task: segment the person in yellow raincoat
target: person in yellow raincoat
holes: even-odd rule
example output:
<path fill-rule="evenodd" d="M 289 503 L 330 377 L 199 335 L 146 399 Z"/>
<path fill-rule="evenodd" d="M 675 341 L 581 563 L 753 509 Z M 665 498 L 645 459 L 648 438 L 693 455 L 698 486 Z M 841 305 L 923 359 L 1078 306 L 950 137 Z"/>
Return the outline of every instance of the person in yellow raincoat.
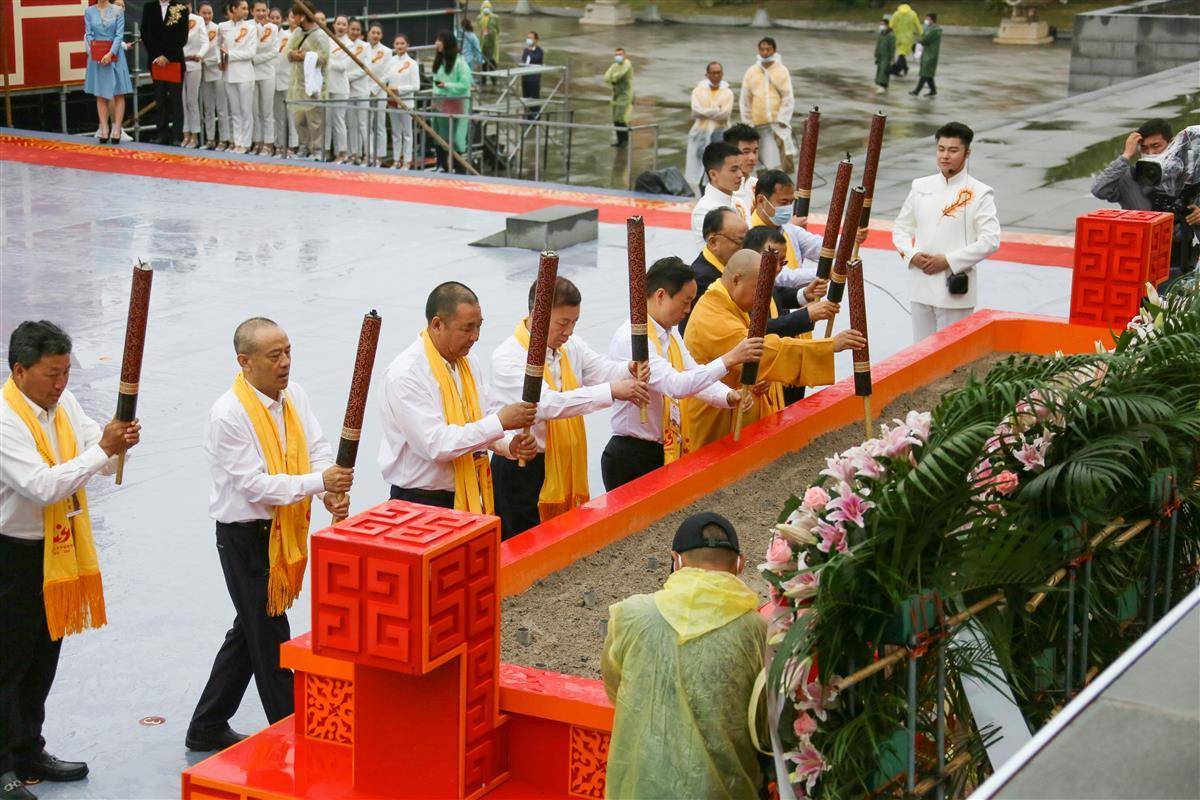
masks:
<path fill-rule="evenodd" d="M 756 611 L 762 600 L 737 577 L 744 565 L 733 524 L 718 514 L 707 512 L 688 517 L 676 532 L 672 546 L 674 571 L 659 592 L 633 596 L 610 607 L 609 625 L 601 663 L 605 688 L 616 709 L 607 765 L 606 797 L 622 800 L 657 798 L 737 799 L 758 797 L 763 778 L 746 715 L 756 679 L 762 668 L 767 621 Z"/>
<path fill-rule="evenodd" d="M 891 71 L 895 75 L 907 75 L 909 69 L 907 63 L 907 57 L 913 53 L 915 43 L 920 40 L 923 28 L 920 18 L 908 3 L 901 3 L 891 18 L 890 25 L 895 35 L 895 47 L 896 59 Z"/>
<path fill-rule="evenodd" d="M 748 425 L 785 408 L 783 389 L 784 385 L 807 386 L 825 385 L 834 382 L 833 354 L 842 350 L 862 347 L 867 340 L 858 332 L 846 329 L 831 339 L 800 338 L 769 333 L 764 338 L 763 354 L 754 391 L 756 402 L 751 410 L 743 413 L 743 424 Z M 748 335 L 749 315 L 753 303 L 761 255 L 751 250 L 740 250 L 731 257 L 718 281 L 714 281 L 696 304 L 689 318 L 684 341 L 688 349 L 701 364 L 719 356 Z M 688 398 L 683 401 L 683 413 L 695 450 L 719 439 L 731 432 L 734 410 L 713 408 Z M 741 386 L 741 366 L 729 370 L 723 380 L 731 389 Z"/>

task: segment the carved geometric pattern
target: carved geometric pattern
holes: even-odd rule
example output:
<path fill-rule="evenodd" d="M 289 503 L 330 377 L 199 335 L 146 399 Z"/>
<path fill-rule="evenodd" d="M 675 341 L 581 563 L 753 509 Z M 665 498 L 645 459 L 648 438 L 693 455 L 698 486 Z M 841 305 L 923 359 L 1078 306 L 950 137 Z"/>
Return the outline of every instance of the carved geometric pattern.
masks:
<path fill-rule="evenodd" d="M 354 745 L 353 682 L 305 673 L 305 735 L 311 738 L 347 745 Z"/>
<path fill-rule="evenodd" d="M 1147 281 L 1158 282 L 1168 273 L 1170 255 L 1171 215 L 1155 212 L 1104 209 L 1078 218 L 1077 223 L 1070 319 L 1072 323 L 1122 328 L 1137 311 Z"/>
<path fill-rule="evenodd" d="M 569 773 L 568 791 L 570 796 L 600 800 L 605 796 L 606 769 L 610 737 L 609 733 L 597 730 L 572 726 L 570 730 Z"/>

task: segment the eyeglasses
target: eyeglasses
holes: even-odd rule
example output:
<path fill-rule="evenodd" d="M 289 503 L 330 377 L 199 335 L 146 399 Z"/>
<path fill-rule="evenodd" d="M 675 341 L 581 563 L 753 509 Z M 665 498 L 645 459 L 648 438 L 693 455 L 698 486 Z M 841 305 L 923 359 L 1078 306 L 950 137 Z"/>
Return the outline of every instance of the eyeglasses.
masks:
<path fill-rule="evenodd" d="M 736 239 L 722 233 L 717 233 L 718 236 L 725 238 L 732 243 L 738 247 L 742 247 L 744 243 L 744 237 L 740 239 Z"/>

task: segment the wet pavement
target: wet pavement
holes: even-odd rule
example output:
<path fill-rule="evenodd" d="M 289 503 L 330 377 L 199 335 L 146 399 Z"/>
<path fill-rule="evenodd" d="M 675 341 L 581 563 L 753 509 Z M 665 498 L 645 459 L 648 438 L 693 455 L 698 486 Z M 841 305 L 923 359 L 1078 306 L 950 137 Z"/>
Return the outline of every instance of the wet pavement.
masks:
<path fill-rule="evenodd" d="M 97 478 L 89 488 L 110 619 L 108 627 L 67 639 L 44 727 L 50 751 L 63 758 L 89 760 L 93 774 L 83 783 L 36 787 L 40 796 L 54 798 L 177 798 L 180 770 L 200 758 L 182 747 L 186 725 L 232 613 L 219 568 L 207 509 L 208 477 L 199 442 L 208 410 L 234 377 L 231 331 L 252 314 L 273 317 L 289 332 L 294 348 L 294 379 L 309 391 L 317 417 L 330 434 L 340 426 L 362 313 L 376 307 L 383 316 L 378 373 L 419 332 L 426 292 L 442 279 L 461 279 L 481 294 L 486 322 L 476 350 L 483 364 L 520 318 L 538 258 L 529 251 L 469 248 L 469 242 L 503 228 L 503 213 L 393 201 L 167 180 L 0 161 L 0 278 L 0 342 L 21 319 L 53 318 L 74 336 L 79 363 L 70 386 L 92 417 L 107 420 L 115 403 L 131 266 L 138 257 L 156 267 L 139 411 L 145 435 L 128 462 L 122 488 Z M 585 300 L 578 334 L 602 351 L 626 313 L 624 226 L 600 224 L 600 241 L 563 250 L 561 272 L 579 285 Z M 1065 316 L 1070 270 L 991 261 L 981 271 L 981 306 Z M 873 358 L 878 362 L 910 344 L 904 277 L 897 254 L 865 249 Z M 376 380 L 365 424 L 353 508 L 358 511 L 387 497 L 375 460 L 380 432 L 377 412 L 380 384 Z M 649 259 L 675 253 L 690 262 L 698 249 L 689 231 L 651 228 L 646 231 Z M 600 491 L 598 460 L 609 433 L 606 413 L 587 419 L 592 490 Z M 250 733 L 266 724 L 253 687 L 232 725 Z M 289 614 L 295 634 L 310 628 L 307 591 Z M 839 377 L 850 374 L 849 353 L 838 361 Z M 328 519 L 320 508 L 314 510 L 314 529 Z M 164 717 L 163 725 L 139 724 L 151 715 Z"/>

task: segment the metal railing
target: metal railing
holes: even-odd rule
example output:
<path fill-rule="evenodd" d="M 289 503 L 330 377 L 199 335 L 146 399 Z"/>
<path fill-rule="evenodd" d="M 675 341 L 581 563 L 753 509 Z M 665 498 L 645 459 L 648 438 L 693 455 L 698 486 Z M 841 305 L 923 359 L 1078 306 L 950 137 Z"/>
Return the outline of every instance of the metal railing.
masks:
<path fill-rule="evenodd" d="M 635 155 L 649 154 L 651 163 L 644 169 L 657 170 L 659 130 L 658 124 L 635 125 L 624 128 L 609 124 L 578 123 L 570 120 L 532 119 L 481 114 L 451 114 L 430 109 L 432 95 L 423 91 L 414 98 L 412 114 L 429 122 L 446 121 L 447 141 L 454 143 L 457 126 L 468 125 L 466 150 L 463 154 L 482 175 L 571 184 L 572 173 L 577 175 L 575 135 L 587 131 L 615 136 L 622 131 L 629 133 L 629 142 L 625 149 L 624 188 L 633 189 L 635 181 Z M 390 135 L 384 135 L 384 151 L 378 151 L 375 134 L 379 114 L 400 114 L 399 109 L 388 109 L 385 98 L 345 100 L 289 100 L 287 105 L 322 106 L 328 111 L 356 111 L 368 114 L 366 153 L 368 164 L 384 159 Z M 420 126 L 413 126 L 414 163 L 421 163 L 432 144 Z M 634 142 L 650 137 L 649 147 L 636 147 Z"/>

